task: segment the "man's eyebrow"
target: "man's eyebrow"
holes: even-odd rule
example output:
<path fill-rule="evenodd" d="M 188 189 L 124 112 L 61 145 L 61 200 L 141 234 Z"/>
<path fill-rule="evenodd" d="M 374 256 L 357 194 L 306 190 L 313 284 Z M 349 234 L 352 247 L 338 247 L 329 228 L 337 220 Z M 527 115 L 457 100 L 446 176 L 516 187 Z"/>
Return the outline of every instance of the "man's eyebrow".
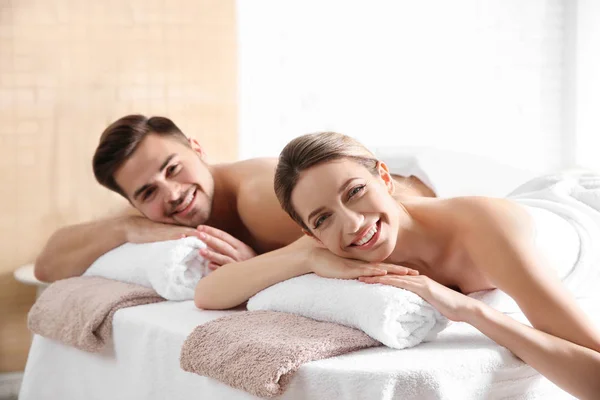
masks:
<path fill-rule="evenodd" d="M 338 189 L 338 194 L 342 194 L 350 183 L 351 182 L 356 179 L 359 179 L 355 177 L 349 179 L 342 185 L 341 185 L 339 191 Z M 324 207 L 319 207 L 309 214 L 307 221 L 310 221 L 313 217 L 321 212 L 326 208 Z"/>
<path fill-rule="evenodd" d="M 163 162 L 158 171 L 159 173 L 163 171 L 167 166 L 169 163 L 176 155 L 174 152 L 173 154 L 169 155 L 164 162 Z M 149 187 L 152 186 L 149 184 L 145 184 L 134 192 L 133 198 L 134 200 Z"/>

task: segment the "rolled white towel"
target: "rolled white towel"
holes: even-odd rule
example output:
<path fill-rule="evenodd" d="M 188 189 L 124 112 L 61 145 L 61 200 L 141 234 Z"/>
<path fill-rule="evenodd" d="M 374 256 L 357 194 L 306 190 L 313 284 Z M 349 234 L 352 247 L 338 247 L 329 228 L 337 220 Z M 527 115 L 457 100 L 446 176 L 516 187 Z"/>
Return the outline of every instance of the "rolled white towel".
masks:
<path fill-rule="evenodd" d="M 409 291 L 386 285 L 367 284 L 354 280 L 333 279 L 323 278 L 312 273 L 281 282 L 258 293 L 249 300 L 247 306 L 248 310 L 271 310 L 296 314 L 322 321 L 332 322 L 356 328 L 363 331 L 375 339 L 392 348 L 401 349 L 414 346 L 425 340 L 432 340 L 449 322 L 434 308 L 419 296 Z"/>
<path fill-rule="evenodd" d="M 194 236 L 181 239 L 140 244 L 127 243 L 112 250 L 103 255 L 94 262 L 83 275 L 86 276 L 97 276 L 141 285 L 155 290 L 159 295 L 168 300 L 193 300 L 195 287 L 199 280 L 209 272 L 207 261 L 199 255 L 199 250 L 207 246 Z"/>

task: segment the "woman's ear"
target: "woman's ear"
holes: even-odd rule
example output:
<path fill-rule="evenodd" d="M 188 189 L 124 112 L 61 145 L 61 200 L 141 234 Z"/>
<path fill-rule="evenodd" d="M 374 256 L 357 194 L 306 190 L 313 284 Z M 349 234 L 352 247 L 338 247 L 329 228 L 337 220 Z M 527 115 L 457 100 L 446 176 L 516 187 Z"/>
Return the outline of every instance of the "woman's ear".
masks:
<path fill-rule="evenodd" d="M 394 180 L 390 172 L 388 167 L 384 162 L 380 161 L 379 161 L 377 166 L 380 178 L 383 180 L 390 194 L 393 194 L 395 190 Z"/>
<path fill-rule="evenodd" d="M 199 154 L 202 159 L 203 159 L 206 157 L 206 153 L 204 151 L 202 147 L 196 139 L 192 138 L 188 138 L 188 141 L 192 149 Z"/>
<path fill-rule="evenodd" d="M 302 232 L 307 236 L 311 238 L 315 241 L 316 241 L 318 246 L 324 248 L 325 248 L 324 243 L 323 245 L 322 241 L 315 236 L 309 231 L 305 229 L 302 229 Z"/>

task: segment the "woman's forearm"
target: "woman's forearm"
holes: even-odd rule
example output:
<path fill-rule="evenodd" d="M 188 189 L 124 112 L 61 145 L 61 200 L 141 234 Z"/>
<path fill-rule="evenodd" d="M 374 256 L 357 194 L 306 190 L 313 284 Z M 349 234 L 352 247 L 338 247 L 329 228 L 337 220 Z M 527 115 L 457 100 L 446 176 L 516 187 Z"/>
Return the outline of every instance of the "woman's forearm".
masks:
<path fill-rule="evenodd" d="M 551 335 L 523 324 L 506 315 L 501 313 L 482 303 L 478 303 L 464 320 L 499 344 L 511 350 L 514 354 L 564 390 L 581 399 L 598 399 L 600 395 L 600 353 L 590 349 Z"/>
<path fill-rule="evenodd" d="M 200 280 L 195 289 L 195 304 L 198 308 L 207 309 L 228 309 L 242 304 L 259 291 L 282 281 L 311 272 L 309 260 L 310 252 L 313 245 L 307 245 L 302 243 L 306 239 L 300 239 L 299 241 L 283 248 L 267 253 L 258 256 L 242 262 L 227 264 L 219 268 Z"/>

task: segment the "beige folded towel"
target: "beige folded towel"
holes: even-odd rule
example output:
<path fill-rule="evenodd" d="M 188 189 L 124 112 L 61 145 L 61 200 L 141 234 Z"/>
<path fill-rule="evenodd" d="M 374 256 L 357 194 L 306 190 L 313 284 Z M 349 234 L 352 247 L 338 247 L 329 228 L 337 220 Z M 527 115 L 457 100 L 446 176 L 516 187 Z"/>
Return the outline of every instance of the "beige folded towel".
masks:
<path fill-rule="evenodd" d="M 137 285 L 96 277 L 76 277 L 58 281 L 49 286 L 41 295 L 31 309 L 28 316 L 28 325 L 30 330 L 37 334 L 89 352 L 99 352 L 112 336 L 112 320 L 115 312 L 122 308 L 164 301 L 154 290 Z"/>
<path fill-rule="evenodd" d="M 352 328 L 327 322 L 321 322 L 293 314 L 270 311 L 241 312 L 214 320 L 199 326 L 186 338 L 181 351 L 180 364 L 182 369 L 219 380 L 235 388 L 241 389 L 259 397 L 271 397 L 281 394 L 289 383 L 294 373 L 303 363 L 335 356 L 365 348 L 382 345 L 363 332 Z"/>

